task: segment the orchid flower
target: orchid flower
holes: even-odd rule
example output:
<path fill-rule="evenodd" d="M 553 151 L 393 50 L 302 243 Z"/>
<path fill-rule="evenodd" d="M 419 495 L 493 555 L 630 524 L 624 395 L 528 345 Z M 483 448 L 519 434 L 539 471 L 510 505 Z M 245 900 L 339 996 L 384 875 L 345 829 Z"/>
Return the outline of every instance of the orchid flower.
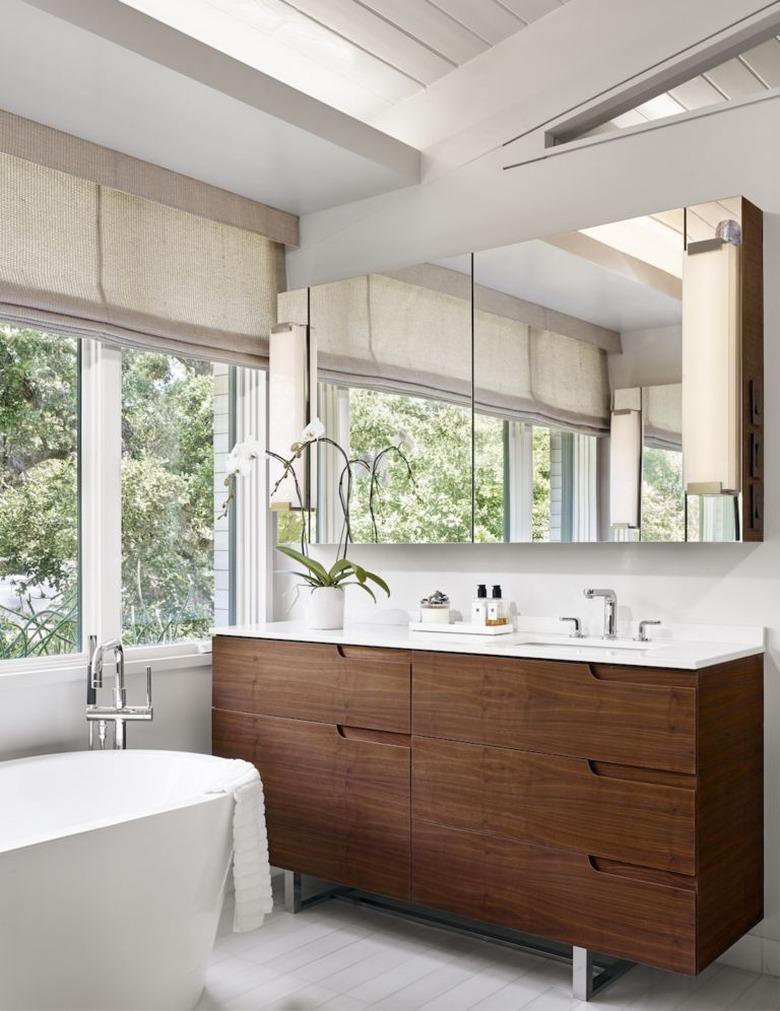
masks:
<path fill-rule="evenodd" d="M 228 455 L 226 461 L 226 478 L 238 476 L 246 476 L 251 473 L 253 461 L 259 459 L 264 455 L 265 447 L 256 439 L 249 439 L 235 445 Z"/>

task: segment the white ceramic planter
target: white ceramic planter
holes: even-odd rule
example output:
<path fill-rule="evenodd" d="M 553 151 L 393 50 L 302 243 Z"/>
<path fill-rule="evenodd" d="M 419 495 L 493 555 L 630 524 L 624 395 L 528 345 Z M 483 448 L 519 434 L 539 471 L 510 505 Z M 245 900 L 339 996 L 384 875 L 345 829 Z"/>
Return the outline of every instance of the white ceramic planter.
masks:
<path fill-rule="evenodd" d="M 344 615 L 344 590 L 336 587 L 321 587 L 311 590 L 307 611 L 307 626 L 312 629 L 339 629 L 343 627 Z"/>

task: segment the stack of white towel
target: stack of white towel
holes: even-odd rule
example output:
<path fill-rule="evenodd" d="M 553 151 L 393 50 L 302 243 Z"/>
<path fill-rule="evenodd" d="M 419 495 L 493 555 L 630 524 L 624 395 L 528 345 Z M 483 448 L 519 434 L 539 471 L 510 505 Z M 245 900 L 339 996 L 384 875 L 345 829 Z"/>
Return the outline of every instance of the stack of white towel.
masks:
<path fill-rule="evenodd" d="M 235 906 L 233 928 L 235 932 L 248 932 L 261 926 L 265 916 L 272 911 L 273 903 L 262 783 L 256 768 L 248 762 L 241 760 L 230 760 L 235 774 L 225 778 L 211 792 L 232 793 L 235 801 L 233 820 L 233 873 L 235 889 Z"/>

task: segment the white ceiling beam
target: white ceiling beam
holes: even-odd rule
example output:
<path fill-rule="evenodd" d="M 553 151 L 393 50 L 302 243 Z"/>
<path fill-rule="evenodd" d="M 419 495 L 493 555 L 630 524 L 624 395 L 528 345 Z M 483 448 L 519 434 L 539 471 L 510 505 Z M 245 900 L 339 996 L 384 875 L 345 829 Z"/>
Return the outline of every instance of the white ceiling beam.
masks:
<path fill-rule="evenodd" d="M 418 181 L 420 172 L 420 154 L 418 150 L 196 40 L 116 0 L 70 0 L 64 5 L 61 0 L 24 0 L 30 5 L 221 93 L 396 173 L 410 183 Z"/>

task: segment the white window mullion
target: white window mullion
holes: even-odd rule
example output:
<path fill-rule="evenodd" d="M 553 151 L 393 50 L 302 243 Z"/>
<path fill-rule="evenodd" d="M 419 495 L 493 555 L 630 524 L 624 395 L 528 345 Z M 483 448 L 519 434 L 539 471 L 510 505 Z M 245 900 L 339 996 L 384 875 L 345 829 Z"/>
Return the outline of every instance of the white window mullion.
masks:
<path fill-rule="evenodd" d="M 267 616 L 267 603 L 271 596 L 269 589 L 270 530 L 267 476 L 268 472 L 267 461 L 261 459 L 248 475 L 237 477 L 235 516 L 236 530 L 235 545 L 236 623 L 240 625 L 266 621 Z M 257 439 L 263 446 L 267 445 L 267 385 L 265 372 L 248 368 L 238 368 L 236 376 L 236 442 Z"/>
<path fill-rule="evenodd" d="M 84 339 L 82 349 L 81 430 L 82 600 L 82 643 L 86 650 L 89 635 L 97 635 L 100 642 L 121 635 L 122 545 L 121 541 L 122 359 L 120 349 L 92 340 Z"/>
<path fill-rule="evenodd" d="M 507 455 L 508 477 L 508 534 L 510 542 L 531 542 L 533 538 L 532 531 L 533 505 L 533 425 L 517 421 L 508 421 L 508 450 Z"/>

